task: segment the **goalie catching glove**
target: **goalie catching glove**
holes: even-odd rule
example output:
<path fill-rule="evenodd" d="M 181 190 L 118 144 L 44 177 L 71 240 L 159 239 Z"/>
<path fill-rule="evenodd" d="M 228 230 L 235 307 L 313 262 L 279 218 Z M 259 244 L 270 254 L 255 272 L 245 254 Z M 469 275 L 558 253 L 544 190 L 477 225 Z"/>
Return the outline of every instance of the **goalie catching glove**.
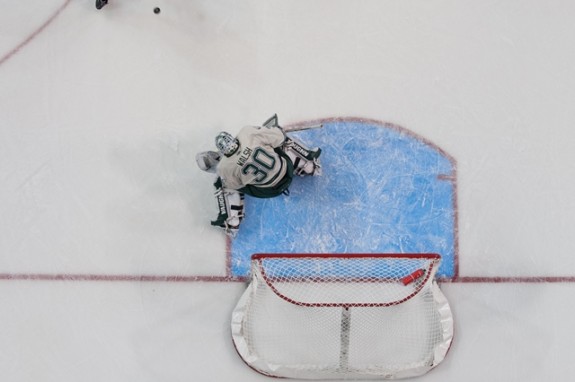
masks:
<path fill-rule="evenodd" d="M 216 197 L 218 208 L 218 215 L 216 220 L 211 221 L 211 225 L 223 228 L 227 235 L 233 238 L 238 234 L 239 227 L 244 215 L 244 194 L 234 190 L 224 189 L 220 178 L 218 177 L 214 185 L 216 189 L 215 195 Z"/>
<path fill-rule="evenodd" d="M 204 171 L 212 173 L 216 173 L 216 169 L 218 164 L 221 159 L 220 153 L 212 151 L 204 151 L 206 152 L 201 152 L 196 155 L 196 162 L 199 168 Z"/>

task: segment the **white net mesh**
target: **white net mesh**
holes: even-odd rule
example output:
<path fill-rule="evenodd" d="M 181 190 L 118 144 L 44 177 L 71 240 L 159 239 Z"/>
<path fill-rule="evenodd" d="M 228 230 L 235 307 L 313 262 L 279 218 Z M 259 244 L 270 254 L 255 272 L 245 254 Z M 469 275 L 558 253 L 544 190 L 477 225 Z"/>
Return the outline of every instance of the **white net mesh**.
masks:
<path fill-rule="evenodd" d="M 438 364 L 449 349 L 452 333 L 452 319 L 447 302 L 433 280 L 440 260 L 438 255 L 331 255 L 255 255 L 252 262 L 252 282 L 235 309 L 232 321 L 234 342 L 242 358 L 251 366 L 262 373 L 276 376 L 313 379 L 344 378 L 399 378 L 420 375 Z"/>

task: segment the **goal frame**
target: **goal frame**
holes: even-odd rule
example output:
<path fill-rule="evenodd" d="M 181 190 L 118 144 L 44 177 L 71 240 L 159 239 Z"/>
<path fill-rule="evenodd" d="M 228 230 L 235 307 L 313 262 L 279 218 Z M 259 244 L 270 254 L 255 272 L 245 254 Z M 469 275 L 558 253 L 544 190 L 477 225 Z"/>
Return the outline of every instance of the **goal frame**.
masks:
<path fill-rule="evenodd" d="M 306 254 L 302 253 L 291 254 L 287 253 L 259 253 L 252 256 L 252 271 L 250 284 L 239 300 L 232 314 L 232 337 L 236 350 L 245 363 L 258 373 L 268 376 L 307 379 L 395 379 L 412 377 L 424 374 L 442 362 L 450 348 L 453 336 L 453 317 L 447 300 L 438 287 L 435 277 L 441 259 L 440 255 L 432 253 L 379 254 L 365 253 L 342 254 L 334 253 L 325 254 L 319 253 Z M 262 261 L 273 260 L 299 260 L 303 259 L 344 261 L 348 259 L 354 261 L 365 259 L 385 259 L 395 261 L 421 259 L 426 261 L 427 267 L 423 272 L 415 272 L 413 279 L 419 279 L 413 286 L 413 292 L 392 301 L 372 302 L 349 302 L 344 301 L 322 302 L 312 302 L 300 301 L 285 294 L 274 286 L 276 279 L 273 275 L 268 275 Z M 338 370 L 327 373 L 308 371 L 293 370 L 275 362 L 269 362 L 252 350 L 245 322 L 253 303 L 253 296 L 259 288 L 266 288 L 290 306 L 295 306 L 302 309 L 338 309 L 340 313 L 339 333 L 329 334 L 339 338 L 340 360 Z M 347 374 L 349 362 L 351 310 L 356 309 L 394 309 L 418 295 L 423 291 L 433 296 L 433 301 L 440 322 L 442 339 L 429 355 L 431 362 L 411 368 L 378 373 L 372 372 Z M 331 278 L 326 283 L 355 283 L 354 278 L 339 277 Z M 400 281 L 397 277 L 392 280 L 382 277 L 372 283 L 388 283 Z M 295 282 L 314 282 L 314 276 L 298 278 Z M 412 281 L 409 278 L 403 285 L 409 285 Z M 365 280 L 361 280 L 365 286 Z"/>

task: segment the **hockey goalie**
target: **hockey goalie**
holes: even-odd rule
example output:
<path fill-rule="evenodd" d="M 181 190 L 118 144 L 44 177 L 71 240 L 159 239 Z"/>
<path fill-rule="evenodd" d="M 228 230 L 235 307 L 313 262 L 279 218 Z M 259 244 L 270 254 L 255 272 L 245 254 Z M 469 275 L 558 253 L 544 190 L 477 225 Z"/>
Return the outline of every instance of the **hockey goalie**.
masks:
<path fill-rule="evenodd" d="M 277 115 L 274 115 L 261 126 L 244 126 L 235 137 L 227 132 L 220 132 L 215 139 L 215 145 L 218 151 L 206 151 L 197 154 L 196 161 L 201 170 L 216 174 L 217 178 L 214 183 L 219 216 L 211 224 L 222 228 L 230 237 L 235 237 L 244 216 L 244 194 L 259 198 L 268 198 L 289 194 L 289 188 L 294 175 L 303 176 L 316 176 L 322 174 L 319 159 L 321 148 L 310 149 L 298 140 L 288 136 L 284 130 L 278 123 Z"/>

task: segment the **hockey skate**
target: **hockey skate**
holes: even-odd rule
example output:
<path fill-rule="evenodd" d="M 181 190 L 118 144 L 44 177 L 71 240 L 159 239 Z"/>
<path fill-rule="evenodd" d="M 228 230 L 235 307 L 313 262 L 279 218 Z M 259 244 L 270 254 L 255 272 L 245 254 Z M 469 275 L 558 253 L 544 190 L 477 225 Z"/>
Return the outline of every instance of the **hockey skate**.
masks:
<path fill-rule="evenodd" d="M 108 2 L 108 0 L 96 0 L 95 4 L 96 8 L 97 9 L 99 10 L 105 6 Z"/>
<path fill-rule="evenodd" d="M 310 149 L 311 158 L 312 156 L 313 170 L 311 174 L 311 175 L 315 176 L 319 176 L 322 174 L 322 170 L 321 166 L 319 162 L 319 157 L 321 154 L 321 148 L 315 148 L 311 150 Z"/>

